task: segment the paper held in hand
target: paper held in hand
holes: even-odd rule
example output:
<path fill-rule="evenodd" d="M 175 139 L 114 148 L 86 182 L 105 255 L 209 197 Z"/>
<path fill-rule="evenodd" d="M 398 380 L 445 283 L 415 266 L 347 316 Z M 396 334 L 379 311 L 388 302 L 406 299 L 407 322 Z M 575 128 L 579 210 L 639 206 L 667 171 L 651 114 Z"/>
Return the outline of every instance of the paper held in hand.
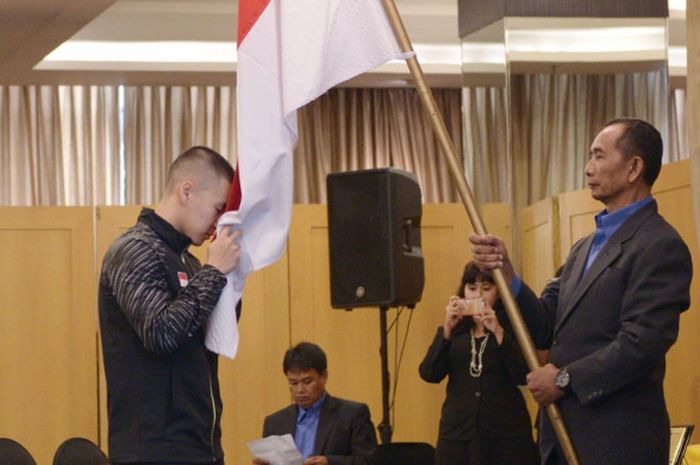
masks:
<path fill-rule="evenodd" d="M 297 449 L 291 434 L 287 434 L 281 436 L 275 435 L 269 436 L 258 440 L 252 441 L 247 444 L 250 451 L 254 457 L 265 461 L 272 465 L 302 465 L 303 459 L 300 453 Z"/>

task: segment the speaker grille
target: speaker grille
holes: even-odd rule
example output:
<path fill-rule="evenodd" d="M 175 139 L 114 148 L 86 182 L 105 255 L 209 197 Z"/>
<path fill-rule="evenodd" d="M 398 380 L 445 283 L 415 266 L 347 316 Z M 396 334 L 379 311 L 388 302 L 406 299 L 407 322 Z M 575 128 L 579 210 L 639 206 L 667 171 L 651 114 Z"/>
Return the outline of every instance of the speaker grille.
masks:
<path fill-rule="evenodd" d="M 412 174 L 395 169 L 387 168 L 330 174 L 327 179 L 331 298 L 331 305 L 336 308 L 347 308 L 371 306 L 413 305 L 420 299 L 423 287 L 423 260 L 420 245 L 420 228 L 421 202 L 420 189 Z"/>

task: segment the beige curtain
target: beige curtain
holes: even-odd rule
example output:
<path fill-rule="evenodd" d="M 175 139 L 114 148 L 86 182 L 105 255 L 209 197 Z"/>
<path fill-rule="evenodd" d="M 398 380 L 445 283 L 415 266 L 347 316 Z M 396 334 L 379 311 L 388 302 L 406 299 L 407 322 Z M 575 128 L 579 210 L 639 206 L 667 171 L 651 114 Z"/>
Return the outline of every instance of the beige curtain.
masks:
<path fill-rule="evenodd" d="M 235 114 L 235 90 L 231 87 L 180 87 L 147 86 L 143 87 L 125 87 L 124 92 L 124 162 L 126 185 L 126 204 L 152 204 L 159 200 L 164 187 L 168 168 L 177 155 L 193 145 L 206 145 L 219 152 L 234 164 L 236 159 Z"/>
<path fill-rule="evenodd" d="M 52 86 L 0 86 L 0 205 L 13 206 L 46 205 L 90 205 L 96 203 L 114 203 L 118 201 L 118 109 L 116 87 Z"/>
<path fill-rule="evenodd" d="M 678 88 L 671 91 L 670 105 L 669 136 L 667 149 L 664 152 L 668 159 L 667 162 L 674 162 L 689 158 L 688 135 L 686 107 L 686 89 L 682 88 Z"/>
<path fill-rule="evenodd" d="M 294 157 L 295 184 L 294 199 L 296 203 L 317 203 L 326 201 L 325 175 L 334 172 L 391 166 L 415 173 L 421 186 L 424 202 L 451 202 L 457 200 L 457 194 L 435 137 L 415 89 L 364 89 L 336 88 L 300 110 L 298 117 L 299 141 Z M 458 153 L 461 153 L 461 129 L 462 123 L 460 91 L 456 89 L 434 89 L 435 98 Z"/>
<path fill-rule="evenodd" d="M 464 160 L 466 176 L 476 201 L 481 203 L 503 201 L 510 198 L 512 169 L 512 161 L 507 148 L 507 103 L 505 87 L 482 87 L 464 87 L 462 94 L 464 113 Z"/>
<path fill-rule="evenodd" d="M 668 83 L 665 72 L 655 72 L 600 75 L 540 74 L 534 75 L 515 75 L 511 77 L 512 121 L 513 191 L 500 201 L 510 200 L 516 211 L 543 198 L 562 192 L 584 188 L 584 169 L 588 156 L 589 146 L 598 130 L 608 119 L 621 116 L 634 116 L 648 120 L 658 128 L 669 147 L 669 98 Z M 507 183 L 505 178 L 500 182 Z"/>

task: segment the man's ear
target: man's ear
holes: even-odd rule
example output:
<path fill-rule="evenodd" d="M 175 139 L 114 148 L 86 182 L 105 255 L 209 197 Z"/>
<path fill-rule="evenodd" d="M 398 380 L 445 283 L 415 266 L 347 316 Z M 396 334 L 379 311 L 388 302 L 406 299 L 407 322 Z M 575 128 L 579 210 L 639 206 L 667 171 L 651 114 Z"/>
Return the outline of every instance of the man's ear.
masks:
<path fill-rule="evenodd" d="M 636 155 L 631 157 L 629 161 L 629 165 L 628 180 L 630 183 L 634 183 L 643 176 L 644 170 L 644 161 L 640 156 Z"/>
<path fill-rule="evenodd" d="M 188 203 L 191 196 L 193 190 L 193 186 L 191 181 L 188 180 L 181 183 L 178 187 L 178 194 L 180 202 L 184 204 Z"/>

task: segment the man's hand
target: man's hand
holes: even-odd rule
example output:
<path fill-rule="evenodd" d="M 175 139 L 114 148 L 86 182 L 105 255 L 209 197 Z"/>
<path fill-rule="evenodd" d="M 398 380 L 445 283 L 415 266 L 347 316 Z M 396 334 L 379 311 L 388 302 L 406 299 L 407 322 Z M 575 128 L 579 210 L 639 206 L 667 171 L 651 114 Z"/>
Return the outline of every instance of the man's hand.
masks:
<path fill-rule="evenodd" d="M 538 368 L 527 375 L 527 385 L 534 399 L 542 406 L 546 406 L 558 400 L 563 397 L 565 393 L 555 385 L 555 381 L 559 368 L 550 363 Z"/>
<path fill-rule="evenodd" d="M 226 274 L 233 270 L 237 265 L 240 257 L 240 247 L 237 242 L 242 232 L 241 230 L 235 230 L 230 225 L 223 228 L 208 248 L 206 264 L 213 266 L 224 274 Z"/>
<path fill-rule="evenodd" d="M 254 458 L 252 462 L 253 465 L 269 465 L 269 462 L 266 461 L 258 458 Z"/>
<path fill-rule="evenodd" d="M 510 284 L 515 273 L 503 240 L 496 236 L 488 234 L 484 235 L 470 234 L 469 241 L 473 244 L 472 249 L 475 264 L 483 272 L 490 275 L 494 269 L 502 269 L 507 284 Z"/>
<path fill-rule="evenodd" d="M 303 465 L 328 465 L 328 461 L 327 457 L 323 456 L 310 456 L 304 463 L 303 461 Z"/>

